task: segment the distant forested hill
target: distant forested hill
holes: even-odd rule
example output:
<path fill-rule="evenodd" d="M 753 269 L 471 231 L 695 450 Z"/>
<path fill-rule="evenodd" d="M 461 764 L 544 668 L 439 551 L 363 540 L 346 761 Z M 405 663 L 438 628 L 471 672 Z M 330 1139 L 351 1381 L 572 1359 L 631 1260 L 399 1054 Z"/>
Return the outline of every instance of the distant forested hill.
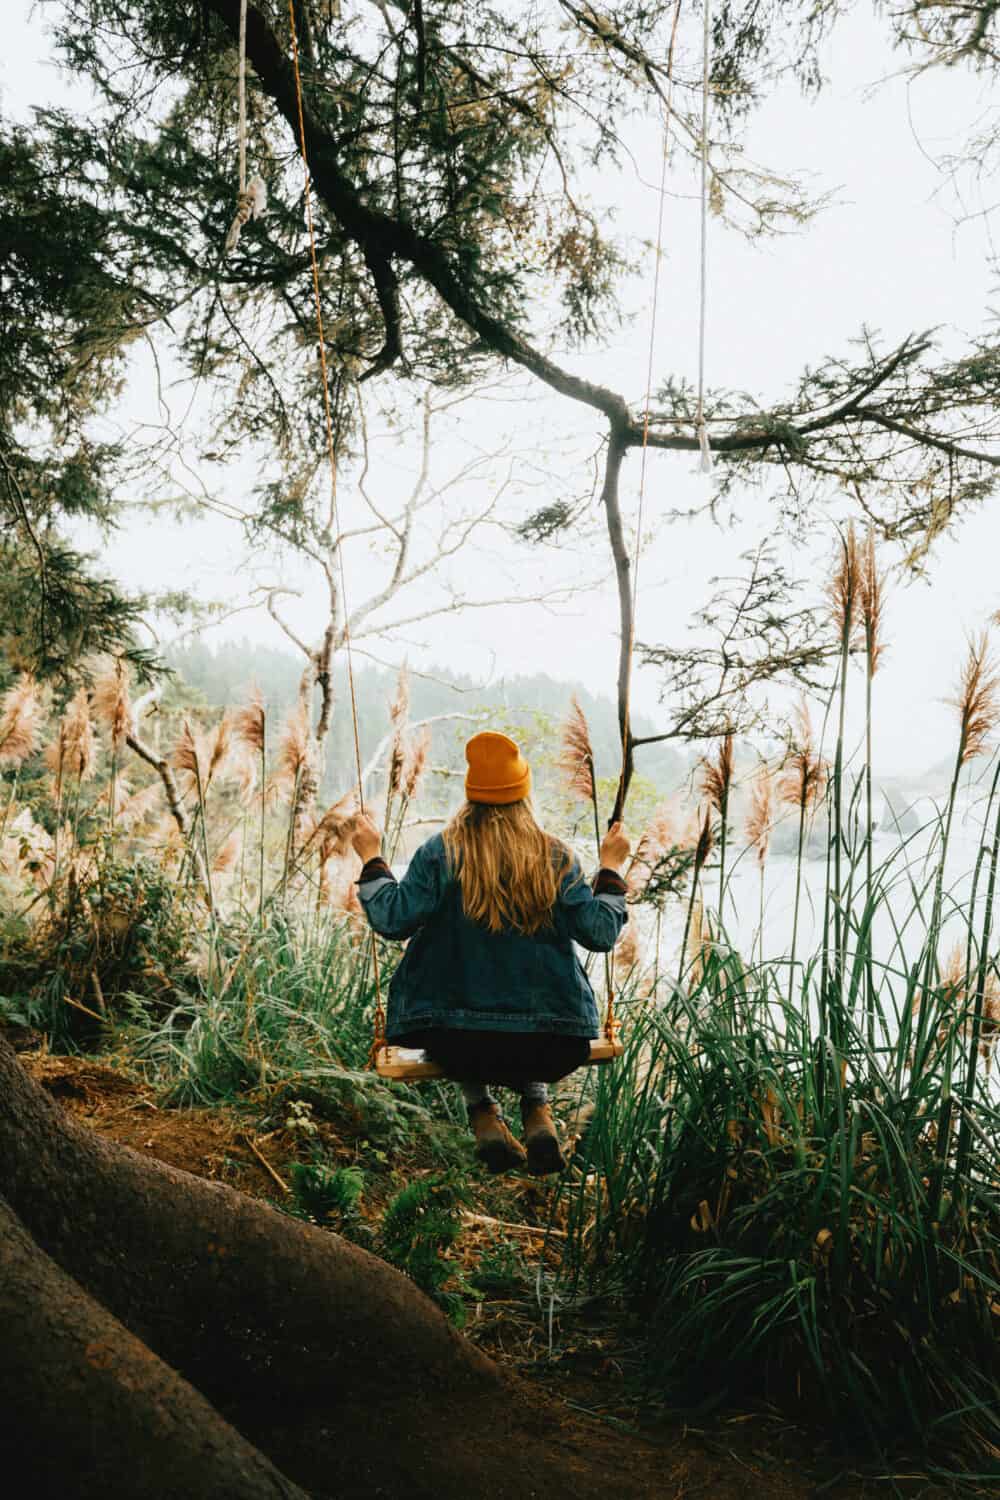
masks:
<path fill-rule="evenodd" d="M 434 724 L 431 761 L 442 769 L 459 770 L 463 765 L 462 746 L 476 728 L 495 727 L 518 736 L 535 759 L 536 777 L 544 785 L 555 777 L 551 762 L 557 752 L 559 729 L 575 693 L 588 719 L 599 777 L 617 776 L 620 753 L 616 709 L 610 696 L 598 696 L 578 682 L 556 680 L 544 674 L 502 678 L 486 686 L 437 666 L 410 672 L 410 719 L 416 721 L 443 714 L 468 716 Z M 295 701 L 301 674 L 301 659 L 284 650 L 261 646 L 245 640 L 208 644 L 198 640 L 167 652 L 166 661 L 177 675 L 176 692 L 187 692 L 207 707 L 224 708 L 244 701 L 252 685 L 259 687 L 274 721 L 283 716 Z M 396 688 L 396 673 L 355 657 L 355 679 L 363 758 L 369 757 L 389 728 L 388 708 Z M 354 759 L 346 669 L 342 662 L 335 671 L 335 708 L 329 746 L 327 774 L 333 788 L 349 779 Z M 642 749 L 638 754 L 639 773 L 660 794 L 681 788 L 689 777 L 692 758 L 689 752 L 667 743 Z M 656 726 L 642 715 L 635 715 L 635 734 L 654 733 Z M 454 800 L 454 788 L 442 787 L 443 798 Z"/>

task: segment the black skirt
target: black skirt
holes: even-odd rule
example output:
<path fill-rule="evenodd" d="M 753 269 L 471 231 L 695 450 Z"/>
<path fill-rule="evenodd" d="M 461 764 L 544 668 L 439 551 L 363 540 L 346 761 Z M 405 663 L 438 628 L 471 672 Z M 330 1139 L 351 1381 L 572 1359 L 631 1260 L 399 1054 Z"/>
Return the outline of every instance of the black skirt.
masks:
<path fill-rule="evenodd" d="M 393 1044 L 423 1050 L 430 1059 L 439 1064 L 449 1078 L 515 1087 L 528 1081 L 554 1082 L 570 1074 L 588 1061 L 591 1043 L 584 1037 L 545 1033 L 497 1032 L 441 1028 L 413 1032 L 395 1039 Z"/>

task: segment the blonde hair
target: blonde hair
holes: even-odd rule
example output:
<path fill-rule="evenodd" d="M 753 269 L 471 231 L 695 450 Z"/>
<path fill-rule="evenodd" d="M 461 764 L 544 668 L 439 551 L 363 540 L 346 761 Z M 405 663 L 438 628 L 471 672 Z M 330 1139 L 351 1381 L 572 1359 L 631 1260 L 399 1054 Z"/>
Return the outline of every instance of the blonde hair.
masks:
<path fill-rule="evenodd" d="M 525 799 L 505 805 L 466 802 L 443 831 L 446 852 L 459 881 L 464 914 L 494 934 L 510 927 L 527 935 L 551 926 L 559 887 L 572 861 L 567 848 L 539 827 L 529 802 Z"/>

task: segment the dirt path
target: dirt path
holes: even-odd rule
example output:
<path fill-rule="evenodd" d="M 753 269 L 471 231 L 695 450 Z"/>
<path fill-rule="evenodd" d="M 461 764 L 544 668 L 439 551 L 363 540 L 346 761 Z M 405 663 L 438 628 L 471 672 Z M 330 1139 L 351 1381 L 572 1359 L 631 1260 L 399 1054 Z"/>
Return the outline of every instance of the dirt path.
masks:
<path fill-rule="evenodd" d="M 831 1484 L 832 1471 L 817 1466 L 814 1444 L 788 1425 L 757 1417 L 731 1416 L 702 1429 L 673 1422 L 639 1434 L 585 1415 L 579 1409 L 627 1412 L 613 1364 L 561 1369 L 545 1360 L 535 1372 L 519 1357 L 520 1375 L 508 1374 L 502 1398 L 492 1397 L 476 1422 L 466 1410 L 446 1456 L 427 1452 L 421 1438 L 422 1395 L 417 1391 L 405 1414 L 376 1409 L 358 1413 L 343 1441 L 346 1462 L 340 1466 L 335 1490 L 328 1489 L 331 1433 L 324 1426 L 320 1402 L 315 1410 L 282 1411 L 279 1402 L 256 1440 L 277 1466 L 316 1496 L 335 1493 L 344 1500 L 382 1495 L 398 1500 L 466 1500 L 478 1470 L 491 1475 L 509 1473 L 509 1486 L 490 1484 L 492 1497 L 526 1500 L 535 1492 L 517 1460 L 518 1444 L 531 1437 L 544 1441 L 566 1479 L 565 1495 L 688 1500 L 702 1496 L 718 1500 L 805 1500 L 822 1490 L 832 1500 L 853 1500 L 886 1493 L 886 1485 L 849 1479 Z M 159 1108 L 150 1088 L 94 1060 L 27 1054 L 21 1058 L 29 1073 L 74 1116 L 102 1135 L 197 1176 L 223 1181 L 256 1198 L 281 1199 L 282 1172 L 295 1145 L 281 1129 L 259 1136 L 232 1110 Z M 503 1360 L 502 1342 L 489 1353 Z M 918 1491 L 924 1498 L 936 1493 L 925 1486 Z"/>

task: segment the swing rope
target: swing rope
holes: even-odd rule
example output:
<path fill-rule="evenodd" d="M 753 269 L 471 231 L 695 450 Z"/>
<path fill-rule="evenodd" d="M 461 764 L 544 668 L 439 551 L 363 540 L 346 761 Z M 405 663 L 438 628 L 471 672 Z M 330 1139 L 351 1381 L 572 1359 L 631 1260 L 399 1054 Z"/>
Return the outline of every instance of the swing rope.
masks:
<path fill-rule="evenodd" d="M 711 0 L 703 0 L 702 110 L 701 118 L 700 271 L 698 384 L 696 427 L 701 455 L 700 470 L 704 473 L 712 473 L 712 458 L 704 412 L 707 289 L 707 268 L 709 148 L 708 134 L 711 24 Z"/>
<path fill-rule="evenodd" d="M 647 360 L 646 382 L 636 524 L 631 570 L 632 591 L 629 615 L 629 634 L 627 643 L 625 697 L 623 717 L 621 779 L 623 805 L 630 738 L 631 693 L 643 517 L 647 468 L 650 409 L 661 272 L 667 173 L 670 159 L 675 47 L 683 0 L 676 0 L 667 60 L 667 87 L 662 142 L 654 274 Z M 606 1039 L 613 1042 L 616 1023 L 614 1004 L 614 948 L 609 955 L 607 978 L 607 1001 L 604 1028 Z"/>
<path fill-rule="evenodd" d="M 623 786 L 628 753 L 638 577 L 647 463 L 652 378 L 661 269 L 666 180 L 670 152 L 675 48 L 682 0 L 676 0 L 669 49 L 656 244 L 636 528 L 632 564 L 632 596 L 630 612 L 622 748 L 622 780 Z M 337 466 L 312 202 L 294 0 L 288 0 L 288 7 L 300 150 L 304 173 L 304 191 L 323 393 L 326 437 L 331 487 L 331 517 L 337 530 Z M 696 419 L 704 469 L 711 469 L 711 455 L 703 414 L 707 268 L 708 149 L 707 136 L 710 29 L 710 4 L 704 0 L 701 172 L 701 272 L 699 338 L 699 387 Z M 239 92 L 240 118 L 240 206 L 227 240 L 227 252 L 236 246 L 242 225 L 260 211 L 255 184 L 265 187 L 259 178 L 246 186 L 246 118 L 245 65 L 247 0 L 241 0 Z M 365 812 L 359 726 L 342 545 L 338 547 L 338 562 L 360 811 Z M 376 1001 L 368 1066 L 374 1067 L 379 1053 L 386 1047 L 386 1022 L 375 933 L 370 932 Z M 616 1029 L 612 951 L 604 1026 L 605 1039 L 613 1043 Z"/>
<path fill-rule="evenodd" d="M 330 516 L 334 533 L 339 535 L 337 480 L 338 470 L 333 421 L 314 223 L 312 208 L 311 179 L 307 153 L 302 90 L 296 25 L 293 0 L 288 2 L 293 67 L 296 95 L 300 152 L 304 171 L 304 198 L 310 246 L 310 256 L 323 395 L 325 428 L 330 477 Z M 338 541 L 337 550 L 341 605 L 343 611 L 348 683 L 360 811 L 365 814 L 364 783 L 360 744 L 360 735 L 342 541 Z M 386 1045 L 386 1018 L 381 989 L 379 958 L 374 930 L 370 929 L 371 951 L 376 1002 L 373 1023 L 373 1039 L 369 1055 L 369 1066 L 374 1067 L 378 1052 Z M 246 0 L 242 1 L 245 16 Z"/>
<path fill-rule="evenodd" d="M 232 254 L 238 246 L 242 230 L 247 222 L 263 215 L 267 202 L 266 184 L 258 174 L 248 184 L 246 177 L 247 148 L 246 69 L 247 0 L 241 0 L 238 53 L 238 87 L 239 187 L 236 212 L 227 234 L 223 250 L 226 255 Z"/>
<path fill-rule="evenodd" d="M 239 176 L 239 194 L 241 199 L 246 190 L 246 46 L 247 0 L 241 0 L 239 40 L 238 82 Z"/>

